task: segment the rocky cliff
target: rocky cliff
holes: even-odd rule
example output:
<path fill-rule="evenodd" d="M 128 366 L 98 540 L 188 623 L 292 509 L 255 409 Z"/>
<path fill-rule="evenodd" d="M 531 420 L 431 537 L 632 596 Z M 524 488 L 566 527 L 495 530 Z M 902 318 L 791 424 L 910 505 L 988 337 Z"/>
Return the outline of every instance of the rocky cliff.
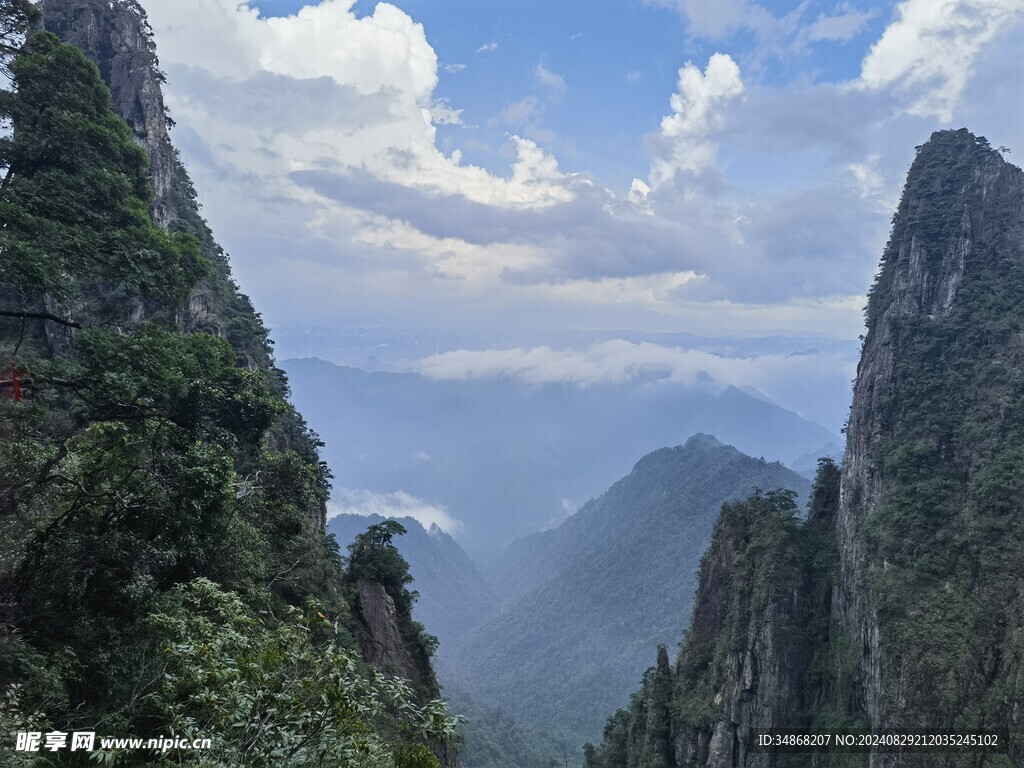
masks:
<path fill-rule="evenodd" d="M 799 522 L 781 498 L 759 496 L 723 508 L 703 564 L 690 629 L 681 647 L 668 701 L 657 697 L 650 672 L 629 708 L 609 720 L 602 747 L 588 750 L 590 768 L 651 765 L 750 768 L 757 766 L 1010 766 L 1024 763 L 1024 378 L 1024 175 L 982 139 L 962 130 L 938 132 L 917 151 L 867 308 L 867 334 L 855 384 L 842 469 L 822 461 L 806 522 Z M 841 727 L 900 732 L 996 733 L 1005 745 L 1001 753 L 907 754 L 881 750 L 862 754 L 769 755 L 752 749 L 753 734 L 775 728 L 822 731 Z M 667 764 L 638 756 L 650 730 L 643 715 L 657 704 L 672 711 Z"/>
<path fill-rule="evenodd" d="M 135 0 L 42 0 L 45 28 L 82 50 L 96 65 L 111 92 L 114 110 L 129 123 L 135 140 L 149 156 L 149 175 L 155 192 L 150 209 L 155 222 L 166 229 L 195 236 L 211 268 L 207 276 L 193 291 L 185 308 L 176 319 L 182 331 L 208 333 L 226 339 L 236 351 L 239 365 L 262 374 L 280 401 L 281 415 L 265 438 L 271 454 L 290 453 L 302 466 L 284 471 L 273 462 L 268 467 L 253 466 L 253 477 L 290 470 L 308 479 L 307 472 L 318 478 L 318 493 L 299 492 L 300 499 L 280 499 L 280 504 L 305 503 L 308 508 L 310 535 L 321 540 L 325 528 L 326 466 L 319 461 L 317 440 L 288 401 L 286 377 L 274 364 L 268 332 L 249 301 L 232 279 L 228 259 L 199 213 L 195 190 L 170 138 L 168 128 L 173 125 L 165 109 L 155 44 L 142 6 Z M 371 579 L 358 579 L 349 623 L 367 663 L 409 680 L 420 704 L 439 697 L 440 691 L 429 661 L 432 648 L 425 646 L 423 628 L 412 621 L 404 587 L 395 588 L 400 602 L 380 583 Z M 437 744 L 432 746 L 444 768 L 457 768 L 460 760 L 449 744 Z M 145 308 L 139 308 L 135 321 L 147 320 Z M 60 308 L 68 316 L 76 310 Z M 71 337 L 63 340 L 70 347 Z"/>
<path fill-rule="evenodd" d="M 236 351 L 241 365 L 264 374 L 269 385 L 282 401 L 282 415 L 267 437 L 272 450 L 294 450 L 315 468 L 319 466 L 314 437 L 309 434 L 301 417 L 289 404 L 286 376 L 274 364 L 268 332 L 247 296 L 241 292 L 232 278 L 228 258 L 199 212 L 195 189 L 170 139 L 169 128 L 173 123 L 166 112 L 162 92 L 163 75 L 159 69 L 155 43 L 144 9 L 134 0 L 41 0 L 45 28 L 82 50 L 97 66 L 111 93 L 114 110 L 129 123 L 135 139 L 149 157 L 149 174 L 155 193 L 150 207 L 154 221 L 168 230 L 189 234 L 199 241 L 201 252 L 211 266 L 208 275 L 196 286 L 176 320 L 184 332 L 206 332 L 226 339 Z M 67 328 L 47 327 L 51 348 L 60 355 L 71 351 L 71 334 Z M 309 509 L 311 531 L 323 533 L 326 507 L 322 501 Z M 88 310 L 87 306 L 52 308 L 71 319 Z M 128 321 L 148 319 L 147 308 L 139 303 Z"/>
<path fill-rule="evenodd" d="M 853 709 L 882 728 L 965 727 L 981 723 L 1020 732 L 1022 699 L 1021 575 L 1024 571 L 1020 463 L 1024 385 L 1018 376 L 1024 353 L 1024 175 L 983 140 L 963 130 L 937 133 L 917 151 L 867 308 L 867 332 L 850 414 L 837 533 L 841 564 L 834 618 L 857 648 L 851 694 Z M 897 764 L 881 755 L 871 765 Z"/>
<path fill-rule="evenodd" d="M 351 626 L 360 647 L 362 657 L 375 668 L 408 681 L 419 705 L 441 698 L 440 688 L 431 665 L 430 656 L 433 650 L 430 637 L 424 634 L 422 625 L 413 621 L 411 613 L 411 595 L 401 586 L 358 577 L 354 585 L 355 598 Z M 443 768 L 460 768 L 461 764 L 458 753 L 453 744 L 433 742 L 429 745 Z"/>

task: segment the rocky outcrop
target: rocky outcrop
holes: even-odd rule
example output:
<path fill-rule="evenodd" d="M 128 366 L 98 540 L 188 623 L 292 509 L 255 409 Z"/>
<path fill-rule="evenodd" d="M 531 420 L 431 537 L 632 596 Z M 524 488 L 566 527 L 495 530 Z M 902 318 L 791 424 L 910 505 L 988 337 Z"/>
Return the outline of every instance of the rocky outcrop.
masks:
<path fill-rule="evenodd" d="M 153 208 L 154 220 L 164 228 L 182 216 L 171 194 L 176 178 L 183 170 L 177 161 L 168 132 L 168 119 L 161 90 L 162 76 L 159 72 L 155 46 L 145 12 L 135 0 L 120 0 L 111 3 L 86 0 L 44 0 L 41 6 L 45 16 L 46 28 L 80 49 L 96 63 L 111 92 L 114 110 L 128 122 L 138 143 L 145 149 L 150 160 L 150 173 L 156 193 Z"/>
<path fill-rule="evenodd" d="M 869 301 L 865 342 L 855 384 L 842 469 L 822 463 L 806 523 L 788 525 L 784 515 L 757 512 L 764 499 L 724 507 L 703 566 L 691 628 L 681 650 L 673 691 L 674 768 L 746 768 L 793 765 L 904 768 L 922 766 L 1008 766 L 1024 764 L 1024 471 L 1024 239 L 1024 174 L 981 139 L 964 130 L 938 132 L 917 151 Z M 770 755 L 752 750 L 751 734 L 780 726 L 801 730 L 846 727 L 905 733 L 922 730 L 996 734 L 1008 748 L 1005 754 L 911 754 L 880 750 L 867 754 Z M 610 719 L 603 746 L 587 757 L 590 768 L 612 767 L 617 749 L 630 761 L 636 736 L 621 740 L 614 725 L 628 715 Z"/>
<path fill-rule="evenodd" d="M 355 584 L 356 592 L 354 633 L 360 645 L 362 657 L 371 665 L 384 672 L 404 679 L 410 683 L 420 703 L 441 697 L 440 688 L 429 662 L 429 657 L 424 657 L 420 643 L 414 637 L 418 634 L 409 614 L 400 610 L 394 599 L 380 582 L 359 579 Z M 438 758 L 443 768 L 460 768 L 461 764 L 456 750 L 451 743 L 431 743 L 430 747 Z"/>
<path fill-rule="evenodd" d="M 1020 626 L 1021 621 L 982 584 L 986 571 L 1008 601 L 1020 589 L 1002 581 L 999 570 L 1024 565 L 1021 554 L 999 553 L 995 536 L 979 535 L 977 525 L 994 513 L 972 496 L 971 489 L 1001 455 L 1019 445 L 1019 421 L 1011 412 L 1022 396 L 1022 383 L 997 372 L 1021 364 L 1020 331 L 1024 284 L 1017 280 L 1024 256 L 1024 175 L 982 140 L 964 130 L 939 132 L 917 152 L 867 309 L 868 330 L 858 371 L 848 427 L 837 535 L 841 561 L 834 619 L 857 647 L 851 693 L 853 710 L 880 728 L 952 727 L 961 712 L 969 711 L 992 727 L 1013 727 L 997 709 L 1021 707 L 1021 699 L 994 706 L 982 704 L 991 685 L 926 643 L 932 639 L 920 636 L 932 622 Z M 972 629 L 966 635 L 941 641 L 964 643 L 953 651 L 963 660 L 1003 657 L 1009 635 Z M 955 689 L 937 712 L 936 688 L 948 683 Z M 875 755 L 871 766 L 900 765 L 898 757 Z M 1019 530 L 1020 504 L 1004 522 L 1007 530 Z M 969 557 L 947 548 L 972 546 Z M 973 607 L 955 606 L 960 599 L 973 602 Z M 936 567 L 923 568 L 925 557 Z M 904 544 L 920 536 L 917 546 Z M 964 569 L 975 571 L 968 582 Z"/>
<path fill-rule="evenodd" d="M 421 675 L 403 638 L 399 627 L 396 607 L 394 601 L 381 584 L 360 579 L 357 584 L 358 597 L 356 607 L 366 631 L 358 634 L 363 658 L 375 667 L 411 681 L 419 681 L 422 688 Z"/>

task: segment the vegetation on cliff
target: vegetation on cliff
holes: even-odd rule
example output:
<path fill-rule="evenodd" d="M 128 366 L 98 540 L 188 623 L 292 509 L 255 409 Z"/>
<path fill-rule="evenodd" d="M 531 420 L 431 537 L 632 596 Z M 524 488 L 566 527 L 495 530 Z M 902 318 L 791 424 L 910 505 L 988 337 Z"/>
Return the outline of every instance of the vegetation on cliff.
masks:
<path fill-rule="evenodd" d="M 655 688 L 651 672 L 629 707 L 609 720 L 603 746 L 588 748 L 589 766 L 648 765 L 642 746 L 652 733 L 645 712 L 666 706 L 672 713 L 670 766 L 868 765 L 868 754 L 778 755 L 771 762 L 750 750 L 753 732 L 770 728 L 823 729 L 846 727 L 895 732 L 930 731 L 995 734 L 1002 740 L 1002 754 L 875 754 L 872 766 L 1008 766 L 1020 763 L 1024 733 L 1019 715 L 1024 699 L 1024 625 L 1021 608 L 1024 525 L 1024 382 L 1019 374 L 1024 362 L 1024 176 L 982 139 L 962 130 L 938 132 L 917 151 L 867 308 L 868 331 L 858 373 L 842 472 L 830 462 L 821 463 L 806 524 L 798 522 L 783 497 L 767 495 L 724 507 L 702 569 L 691 629 L 682 646 L 670 696 Z"/>
<path fill-rule="evenodd" d="M 759 697 L 756 690 L 759 679 L 773 679 L 782 693 L 797 694 L 790 682 L 808 676 L 813 650 L 827 640 L 827 622 L 830 571 L 834 570 L 834 559 L 818 548 L 820 531 L 835 517 L 839 469 L 831 459 L 822 459 L 814 486 L 807 519 L 801 520 L 791 491 L 757 492 L 746 500 L 723 504 L 710 544 L 701 562 L 700 579 L 691 624 L 681 644 L 676 664 L 671 668 L 665 646 L 659 648 L 657 665 L 648 670 L 628 706 L 608 719 L 601 746 L 586 745 L 587 768 L 673 768 L 677 766 L 718 765 L 723 737 L 730 746 L 750 735 L 744 732 L 767 710 L 775 714 L 762 727 L 807 727 L 818 714 L 824 686 L 819 685 L 787 702 L 784 696 Z M 769 660 L 771 649 L 782 656 Z"/>
<path fill-rule="evenodd" d="M 329 476 L 316 454 L 316 441 L 286 403 L 283 380 L 268 364 L 254 365 L 230 334 L 188 333 L 187 304 L 217 270 L 193 234 L 155 226 L 146 155 L 134 141 L 128 125 L 111 110 L 111 96 L 92 61 L 48 32 L 25 35 L 36 14 L 27 2 L 0 4 L 3 67 L 12 74 L 12 90 L 2 93 L 0 111 L 13 130 L 0 141 L 3 180 L 0 192 L 0 340 L 6 379 L 0 409 L 0 514 L 5 532 L 0 549 L 0 728 L 6 753 L 15 745 L 10 731 L 89 730 L 112 736 L 186 735 L 213 739 L 212 751 L 172 756 L 199 765 L 288 765 L 431 766 L 439 763 L 425 743 L 448 740 L 456 724 L 440 705 L 364 664 L 354 636 L 361 628 L 348 588 L 359 558 L 345 562 L 321 527 Z M 154 762 L 153 755 L 129 752 L 105 757 L 125 764 Z M 54 753 L 52 761 L 77 759 L 77 753 Z M 403 586 L 394 595 L 411 603 Z"/>

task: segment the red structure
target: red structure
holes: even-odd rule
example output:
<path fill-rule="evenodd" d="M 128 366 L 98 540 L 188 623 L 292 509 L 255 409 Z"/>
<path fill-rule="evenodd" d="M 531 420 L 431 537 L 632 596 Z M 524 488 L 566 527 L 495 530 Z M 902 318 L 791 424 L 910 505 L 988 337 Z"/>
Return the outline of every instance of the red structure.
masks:
<path fill-rule="evenodd" d="M 0 393 L 0 397 L 5 400 L 12 400 L 18 403 L 22 398 L 21 378 L 24 373 L 17 370 L 12 360 L 10 370 L 11 376 L 9 380 L 0 380 L 0 389 L 2 389 L 2 393 Z"/>

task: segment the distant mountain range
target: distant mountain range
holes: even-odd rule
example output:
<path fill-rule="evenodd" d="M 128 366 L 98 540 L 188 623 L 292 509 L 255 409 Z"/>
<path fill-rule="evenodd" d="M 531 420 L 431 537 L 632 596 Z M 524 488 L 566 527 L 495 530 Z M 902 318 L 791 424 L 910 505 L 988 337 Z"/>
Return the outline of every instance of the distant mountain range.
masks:
<path fill-rule="evenodd" d="M 723 388 L 712 382 L 694 386 L 657 382 L 582 387 L 566 384 L 535 386 L 504 378 L 463 381 L 432 380 L 415 373 L 368 372 L 311 358 L 284 361 L 296 405 L 326 443 L 324 455 L 334 473 L 336 489 L 365 489 L 380 494 L 407 493 L 426 504 L 443 507 L 462 527 L 448 530 L 477 562 L 489 562 L 514 538 L 553 527 L 628 471 L 637 457 L 663 446 L 680 444 L 697 432 L 712 433 L 746 453 L 788 463 L 842 441 L 836 434 L 783 408 L 730 386 Z M 379 505 L 371 509 L 342 510 L 390 514 Z"/>
<path fill-rule="evenodd" d="M 804 497 L 810 488 L 807 480 L 784 466 L 748 456 L 708 435 L 697 435 L 682 446 L 658 450 L 642 458 L 628 475 L 555 529 L 515 541 L 488 576 L 505 601 L 501 612 L 481 625 L 464 643 L 439 651 L 439 673 L 486 701 L 500 701 L 505 709 L 529 723 L 564 729 L 590 739 L 598 735 L 609 710 L 625 704 L 637 678 L 650 663 L 650 649 L 662 642 L 672 648 L 680 641 L 695 593 L 697 568 L 722 504 L 760 490 L 789 489 Z"/>
<path fill-rule="evenodd" d="M 597 735 L 608 711 L 624 704 L 656 644 L 677 644 L 692 604 L 700 555 L 707 548 L 718 511 L 724 502 L 745 497 L 757 489 L 787 488 L 804 497 L 809 489 L 809 481 L 778 463 L 753 458 L 703 433 L 674 448 L 662 448 L 643 457 L 627 475 L 556 528 L 520 538 L 487 570 L 488 584 L 454 540 L 436 527 L 426 530 L 411 518 L 400 519 L 409 532 L 394 542 L 410 564 L 420 598 L 413 615 L 441 640 L 436 662 L 442 682 L 474 702 L 499 706 L 511 715 L 508 723 L 522 723 L 575 738 L 576 746 Z M 341 515 L 330 520 L 328 528 L 343 546 L 366 527 L 383 519 L 378 516 Z M 506 721 L 495 715 L 492 726 Z"/>

